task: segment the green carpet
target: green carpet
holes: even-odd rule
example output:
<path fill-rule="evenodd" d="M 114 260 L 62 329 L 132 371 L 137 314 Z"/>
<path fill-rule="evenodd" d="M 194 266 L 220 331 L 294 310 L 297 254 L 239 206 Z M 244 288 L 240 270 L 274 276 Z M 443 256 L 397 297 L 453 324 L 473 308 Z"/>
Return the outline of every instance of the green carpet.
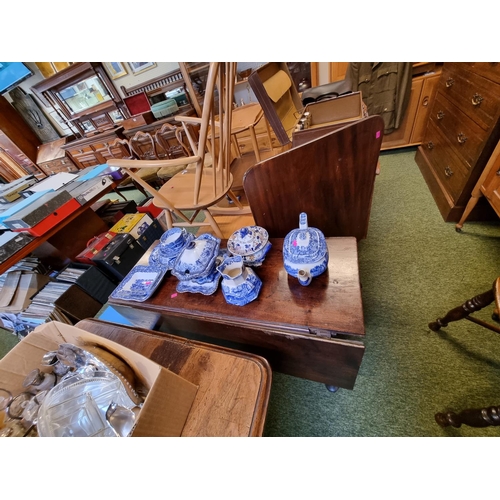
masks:
<path fill-rule="evenodd" d="M 500 272 L 500 223 L 465 222 L 463 233 L 456 233 L 453 223 L 444 222 L 414 160 L 415 149 L 381 153 L 381 174 L 377 176 L 368 237 L 359 243 L 359 260 L 366 331 L 366 350 L 354 390 L 341 390 L 332 394 L 321 384 L 273 372 L 273 383 L 264 436 L 499 436 L 500 428 L 473 429 L 467 427 L 442 429 L 434 422 L 434 413 L 450 409 L 457 410 L 500 404 L 500 336 L 466 320 L 451 324 L 439 333 L 431 332 L 426 325 L 472 296 L 488 289 Z M 0 332 L 0 358 L 13 346 L 13 335 Z M 478 316 L 490 321 L 492 307 L 480 312 Z"/>

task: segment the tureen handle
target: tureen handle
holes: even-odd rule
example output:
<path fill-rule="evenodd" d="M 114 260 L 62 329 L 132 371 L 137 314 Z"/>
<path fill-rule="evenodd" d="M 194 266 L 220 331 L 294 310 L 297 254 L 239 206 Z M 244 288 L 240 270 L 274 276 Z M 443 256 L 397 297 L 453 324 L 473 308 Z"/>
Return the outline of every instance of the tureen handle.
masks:
<path fill-rule="evenodd" d="M 299 217 L 299 228 L 302 229 L 307 229 L 308 227 L 307 214 L 303 212 L 302 212 Z"/>

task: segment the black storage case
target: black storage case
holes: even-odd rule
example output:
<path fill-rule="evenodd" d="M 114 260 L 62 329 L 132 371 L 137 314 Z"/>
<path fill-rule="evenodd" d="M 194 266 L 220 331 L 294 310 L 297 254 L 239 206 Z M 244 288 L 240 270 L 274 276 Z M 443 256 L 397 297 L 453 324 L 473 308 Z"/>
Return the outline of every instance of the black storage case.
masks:
<path fill-rule="evenodd" d="M 120 233 L 115 236 L 102 250 L 92 257 L 92 261 L 108 274 L 110 274 L 120 281 L 124 278 L 135 265 L 145 252 L 145 249 L 138 244 L 134 237 L 127 233 Z"/>
<path fill-rule="evenodd" d="M 148 227 L 139 237 L 136 241 L 144 250 L 148 250 L 149 248 L 155 241 L 160 239 L 164 232 L 162 227 L 156 218 Z"/>
<path fill-rule="evenodd" d="M 89 295 L 103 305 L 108 301 L 109 295 L 113 292 L 117 285 L 114 276 L 112 279 L 99 268 L 92 265 L 80 263 L 72 263 L 65 269 L 76 269 L 85 270 L 81 275 L 74 283 L 83 289 Z M 57 279 L 55 279 L 59 281 L 66 281 Z"/>

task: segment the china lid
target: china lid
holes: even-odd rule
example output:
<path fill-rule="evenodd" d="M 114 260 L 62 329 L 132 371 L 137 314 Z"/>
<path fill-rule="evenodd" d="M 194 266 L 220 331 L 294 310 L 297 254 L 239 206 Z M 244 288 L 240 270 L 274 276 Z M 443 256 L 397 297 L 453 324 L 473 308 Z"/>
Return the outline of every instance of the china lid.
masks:
<path fill-rule="evenodd" d="M 177 257 L 173 266 L 172 274 L 182 281 L 202 277 L 208 274 L 213 270 L 220 246 L 220 239 L 215 237 L 211 234 L 205 233 L 196 238 L 188 243 Z"/>
<path fill-rule="evenodd" d="M 325 238 L 323 234 L 319 229 L 307 226 L 307 213 L 301 213 L 299 220 L 299 228 L 291 231 L 285 237 L 283 248 L 283 256 L 286 261 L 297 263 L 302 263 L 315 262 L 321 260 L 325 255 L 327 251 L 327 247 Z"/>

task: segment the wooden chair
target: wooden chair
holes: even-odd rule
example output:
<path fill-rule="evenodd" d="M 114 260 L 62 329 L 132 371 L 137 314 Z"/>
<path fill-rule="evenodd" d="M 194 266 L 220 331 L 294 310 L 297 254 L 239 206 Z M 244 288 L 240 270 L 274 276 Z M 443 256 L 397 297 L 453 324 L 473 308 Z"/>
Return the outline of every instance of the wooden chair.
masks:
<path fill-rule="evenodd" d="M 500 333 L 500 325 L 495 325 L 470 315 L 494 303 L 494 310 L 492 314 L 492 319 L 498 323 L 500 311 L 500 276 L 493 283 L 492 287 L 488 290 L 468 300 L 461 305 L 451 310 L 444 317 L 439 318 L 435 321 L 428 324 L 428 326 L 431 330 L 436 332 L 450 323 L 464 319 L 468 320 L 497 333 Z M 491 407 L 476 409 L 467 409 L 457 413 L 452 411 L 436 413 L 434 418 L 438 424 L 443 427 L 453 426 L 459 428 L 462 424 L 474 427 L 481 427 L 496 426 L 500 425 L 500 406 L 491 406 Z"/>
<path fill-rule="evenodd" d="M 108 156 L 112 159 L 117 158 L 128 159 L 126 160 L 136 159 L 130 144 L 128 140 L 117 138 L 107 145 Z M 146 182 L 157 183 L 157 173 L 158 169 L 154 169 L 143 169 L 138 175 L 142 176 Z M 149 196 L 142 186 L 129 176 L 129 178 L 121 182 L 120 186 L 126 186 L 131 183 L 147 198 Z M 119 195 L 126 199 L 122 195 Z M 109 159 L 108 164 L 109 166 Z"/>
<path fill-rule="evenodd" d="M 184 130 L 188 130 L 188 123 L 198 123 L 200 127 L 199 143 L 190 143 L 195 153 L 187 157 L 158 160 L 136 160 L 116 159 L 110 160 L 108 164 L 126 169 L 131 177 L 153 196 L 153 202 L 157 207 L 165 209 L 168 227 L 181 226 L 209 226 L 218 238 L 223 238 L 222 233 L 211 212 L 216 208 L 218 213 L 237 215 L 248 213 L 230 190 L 233 180 L 230 170 L 231 158 L 231 129 L 232 99 L 235 77 L 235 63 L 221 63 L 215 62 L 210 65 L 201 118 L 181 116 L 177 116 L 176 120 L 183 124 Z M 137 175 L 133 169 L 179 166 L 188 165 L 185 169 L 175 175 L 157 191 Z M 227 196 L 233 201 L 233 207 L 227 208 L 216 207 L 218 203 Z M 211 152 L 213 165 L 209 168 L 206 164 L 207 151 Z M 220 103 L 217 110 L 213 106 L 215 95 Z M 206 220 L 200 221 L 195 220 L 200 213 L 204 214 Z M 214 131 L 216 127 L 220 131 L 216 142 Z M 214 118 L 217 115 L 222 118 L 217 125 Z"/>
<path fill-rule="evenodd" d="M 283 238 L 293 229 L 298 227 L 300 212 L 307 212 L 310 225 L 319 229 L 327 236 L 353 236 L 359 240 L 367 236 L 374 185 L 383 132 L 383 119 L 379 116 L 373 116 L 358 121 L 317 139 L 272 157 L 253 166 L 244 175 L 243 186 L 256 224 L 266 228 L 271 237 Z"/>

